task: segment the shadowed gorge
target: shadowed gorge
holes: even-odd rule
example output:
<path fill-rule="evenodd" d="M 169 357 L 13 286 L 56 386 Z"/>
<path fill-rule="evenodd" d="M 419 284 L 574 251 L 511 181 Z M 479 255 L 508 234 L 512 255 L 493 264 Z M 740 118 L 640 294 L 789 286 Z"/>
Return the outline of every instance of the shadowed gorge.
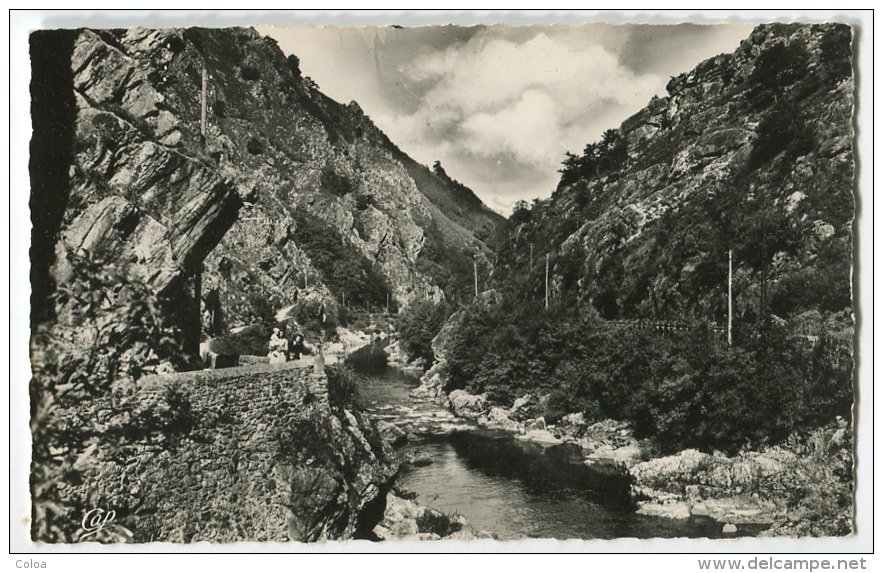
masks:
<path fill-rule="evenodd" d="M 634 115 L 561 158 L 558 183 L 547 197 L 518 202 L 508 219 L 492 212 L 448 163 L 419 164 L 377 127 L 358 102 L 337 103 L 301 71 L 301 60 L 253 28 L 79 29 L 31 33 L 31 251 L 31 538 L 43 543 L 388 540 L 849 535 L 855 531 L 853 410 L 855 402 L 853 267 L 855 202 L 853 30 L 845 24 L 761 23 L 734 49 L 675 76 Z M 482 129 L 489 142 L 509 136 L 519 124 L 491 125 L 510 116 L 480 107 L 499 92 L 483 77 L 488 93 L 439 91 L 433 135 Z M 489 38 L 479 51 L 420 46 L 433 82 L 456 60 L 464 71 L 496 45 L 501 58 L 518 45 Z M 618 69 L 624 54 L 594 38 L 584 46 L 527 28 L 506 31 L 553 48 L 566 41 Z M 97 508 L 118 518 L 106 531 L 89 531 L 82 516 Z M 572 94 L 568 118 L 594 114 L 592 94 Z M 525 106 L 546 104 L 539 78 L 520 95 Z M 639 94 L 661 76 L 650 72 L 626 76 Z M 449 115 L 471 93 L 476 99 L 471 121 Z M 658 33 L 672 40 L 701 32 L 675 26 Z M 529 124 L 537 139 L 560 130 Z M 522 69 L 502 67 L 499 82 Z"/>
<path fill-rule="evenodd" d="M 72 87 L 73 82 L 70 63 L 76 36 L 76 31 L 54 32 L 41 31 L 30 35 L 31 61 L 34 72 L 31 82 L 31 113 L 34 135 L 31 141 L 30 156 L 32 230 L 30 255 L 31 261 L 31 325 L 54 318 L 54 310 L 49 299 L 55 287 L 50 268 L 54 262 L 55 246 L 70 191 L 69 169 L 73 160 L 74 146 L 74 125 L 76 110 Z"/>

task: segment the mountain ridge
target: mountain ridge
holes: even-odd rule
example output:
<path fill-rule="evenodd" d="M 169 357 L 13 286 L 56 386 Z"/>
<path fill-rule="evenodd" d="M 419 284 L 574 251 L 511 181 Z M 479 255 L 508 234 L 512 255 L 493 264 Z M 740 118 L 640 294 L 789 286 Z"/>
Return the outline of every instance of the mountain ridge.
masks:
<path fill-rule="evenodd" d="M 657 98 L 579 154 L 569 154 L 563 166 L 561 182 L 550 199 L 520 204 L 512 218 L 520 240 L 510 247 L 519 251 L 503 261 L 511 270 L 524 263 L 527 242 L 553 255 L 553 293 L 590 305 L 605 318 L 701 319 L 724 322 L 727 249 L 734 249 L 737 317 L 772 312 L 785 318 L 807 311 L 826 313 L 851 312 L 851 242 L 854 211 L 853 191 L 851 30 L 843 24 L 774 24 L 758 26 L 734 53 L 713 57 L 668 82 L 668 97 Z M 795 297 L 808 288 L 815 300 L 800 303 Z M 557 227 L 555 232 L 540 232 L 543 227 Z M 533 277 L 534 293 L 539 289 L 538 277 Z"/>
<path fill-rule="evenodd" d="M 451 265 L 470 266 L 473 257 L 488 261 L 490 252 L 485 242 L 504 219 L 483 206 L 471 191 L 459 189 L 402 153 L 353 102 L 345 106 L 324 95 L 310 79 L 301 76 L 296 57 L 285 57 L 275 41 L 249 28 L 179 28 L 155 30 L 127 29 L 72 31 L 73 87 L 79 102 L 73 180 L 75 202 L 66 208 L 64 228 L 76 227 L 88 235 L 92 219 L 102 220 L 100 237 L 92 232 L 91 250 L 105 244 L 129 250 L 133 239 L 116 225 L 132 208 L 147 209 L 166 231 L 156 227 L 137 252 L 162 250 L 172 278 L 190 276 L 201 267 L 202 295 L 225 302 L 223 326 L 215 314 L 213 331 L 267 319 L 271 310 L 293 305 L 302 289 L 337 314 L 346 306 L 394 310 L 414 299 L 462 295 L 468 286 Z M 191 255 L 161 237 L 186 224 L 175 215 L 177 189 L 194 185 L 189 172 L 173 169 L 169 159 L 185 158 L 194 169 L 216 179 L 227 191 L 231 207 L 210 240 Z M 91 209 L 96 199 L 112 195 L 115 208 L 81 218 L 78 211 Z M 201 123 L 203 69 L 205 73 L 206 122 L 203 135 Z M 135 264 L 157 265 L 159 259 L 132 254 Z M 116 247 L 109 256 L 123 256 Z M 76 251 L 84 245 L 67 245 Z"/>

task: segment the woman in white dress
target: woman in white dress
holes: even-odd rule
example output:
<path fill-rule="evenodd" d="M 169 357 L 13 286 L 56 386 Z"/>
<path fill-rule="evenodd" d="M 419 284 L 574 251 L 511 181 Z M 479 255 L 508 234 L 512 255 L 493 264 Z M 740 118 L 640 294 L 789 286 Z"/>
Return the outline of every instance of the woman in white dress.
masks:
<path fill-rule="evenodd" d="M 269 355 L 270 363 L 273 364 L 285 363 L 287 358 L 288 342 L 279 328 L 275 328 L 269 342 Z"/>

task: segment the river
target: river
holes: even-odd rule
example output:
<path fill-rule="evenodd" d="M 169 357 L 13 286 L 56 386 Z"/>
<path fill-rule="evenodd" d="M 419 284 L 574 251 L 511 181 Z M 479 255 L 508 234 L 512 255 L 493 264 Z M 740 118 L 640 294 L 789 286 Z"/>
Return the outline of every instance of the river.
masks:
<path fill-rule="evenodd" d="M 445 512 L 463 514 L 477 530 L 490 532 L 500 539 L 546 538 L 565 539 L 683 537 L 731 537 L 722 533 L 722 525 L 709 518 L 699 517 L 677 520 L 637 514 L 629 498 L 627 478 L 614 472 L 594 469 L 585 465 L 577 447 L 569 444 L 550 446 L 519 439 L 506 432 L 486 429 L 454 416 L 434 401 L 409 397 L 409 392 L 419 384 L 416 372 L 386 366 L 385 355 L 379 346 L 362 348 L 348 357 L 347 362 L 364 375 L 363 392 L 368 413 L 374 418 L 396 424 L 409 434 L 410 441 L 398 450 L 402 455 L 417 454 L 432 461 L 429 465 L 406 468 L 399 479 L 399 488 L 414 493 L 418 504 Z"/>

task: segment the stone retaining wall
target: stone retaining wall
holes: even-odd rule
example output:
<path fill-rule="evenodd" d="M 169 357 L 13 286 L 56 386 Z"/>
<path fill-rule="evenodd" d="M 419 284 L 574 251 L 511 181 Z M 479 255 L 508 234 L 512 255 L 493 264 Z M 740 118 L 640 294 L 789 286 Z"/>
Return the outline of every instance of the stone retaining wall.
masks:
<path fill-rule="evenodd" d="M 300 361 L 281 365 L 263 365 L 146 377 L 139 383 L 143 404 L 190 404 L 176 410 L 188 412 L 167 435 L 163 443 L 136 446 L 124 463 L 104 463 L 88 472 L 91 476 L 86 485 L 97 488 L 98 499 L 112 500 L 130 507 L 107 507 L 116 511 L 116 522 L 132 530 L 136 541 L 156 541 L 173 542 L 250 540 L 257 541 L 286 541 L 291 491 L 284 482 L 285 462 L 279 458 L 279 433 L 303 420 L 332 416 L 328 405 L 327 380 L 324 375 L 314 375 L 312 363 Z M 112 407 L 110 400 L 97 400 L 88 415 L 102 416 L 102 411 Z"/>

